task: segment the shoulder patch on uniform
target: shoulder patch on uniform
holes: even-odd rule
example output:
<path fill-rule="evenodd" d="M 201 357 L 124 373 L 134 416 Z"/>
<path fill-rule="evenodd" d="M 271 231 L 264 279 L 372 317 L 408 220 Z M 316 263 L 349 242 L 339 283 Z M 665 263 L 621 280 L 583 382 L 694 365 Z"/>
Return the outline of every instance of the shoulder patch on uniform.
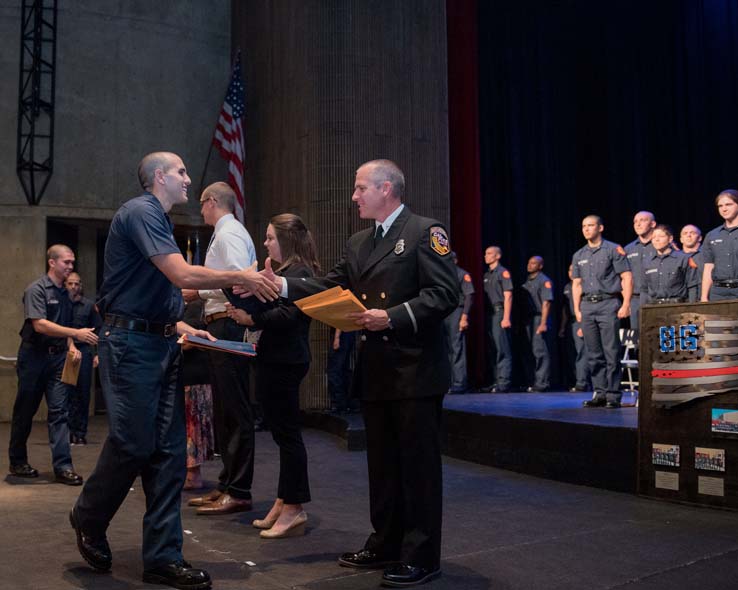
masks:
<path fill-rule="evenodd" d="M 510 273 L 508 270 L 504 270 L 502 274 L 503 278 L 508 279 L 512 278 L 511 277 Z"/>
<path fill-rule="evenodd" d="M 544 283 L 544 287 L 550 289 L 552 288 L 552 284 L 551 281 L 545 281 Z"/>
<path fill-rule="evenodd" d="M 468 274 L 464 274 L 463 280 L 466 282 L 471 282 L 471 278 L 469 274 L 467 273 Z"/>
<path fill-rule="evenodd" d="M 624 249 L 619 245 L 616 246 L 616 250 L 620 255 L 624 255 L 626 254 Z"/>
<path fill-rule="evenodd" d="M 440 226 L 434 226 L 430 228 L 430 248 L 443 257 L 451 252 L 449 242 L 445 229 Z"/>
<path fill-rule="evenodd" d="M 696 263 L 692 257 L 690 257 L 689 260 L 689 266 L 694 269 L 696 269 L 698 268 L 698 264 Z"/>

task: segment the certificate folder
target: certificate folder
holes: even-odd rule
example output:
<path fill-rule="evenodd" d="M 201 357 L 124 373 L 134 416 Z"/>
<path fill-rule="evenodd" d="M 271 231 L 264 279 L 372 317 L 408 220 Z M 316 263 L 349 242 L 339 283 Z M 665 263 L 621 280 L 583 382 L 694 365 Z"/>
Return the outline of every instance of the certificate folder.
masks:
<path fill-rule="evenodd" d="M 311 296 L 295 301 L 295 305 L 305 314 L 330 326 L 345 332 L 360 330 L 360 326 L 356 325 L 355 320 L 348 319 L 347 315 L 352 312 L 362 312 L 367 310 L 351 291 L 337 287 L 333 288 Z"/>
<path fill-rule="evenodd" d="M 240 295 L 234 294 L 232 288 L 222 289 L 222 290 L 228 301 L 235 307 L 243 310 L 250 315 L 254 315 L 254 313 L 263 312 L 274 307 L 275 303 L 273 302 L 261 302 L 256 296 L 241 297 Z"/>
<path fill-rule="evenodd" d="M 256 356 L 256 347 L 253 343 L 236 341 L 222 340 L 211 341 L 207 339 L 191 335 L 185 334 L 180 339 L 180 344 L 188 344 L 193 347 L 235 354 L 252 357 Z"/>
<path fill-rule="evenodd" d="M 74 361 L 74 354 L 70 351 L 67 351 L 65 362 L 62 373 L 61 380 L 64 383 L 69 385 L 76 386 L 78 381 L 79 373 L 81 364 L 81 360 Z"/>

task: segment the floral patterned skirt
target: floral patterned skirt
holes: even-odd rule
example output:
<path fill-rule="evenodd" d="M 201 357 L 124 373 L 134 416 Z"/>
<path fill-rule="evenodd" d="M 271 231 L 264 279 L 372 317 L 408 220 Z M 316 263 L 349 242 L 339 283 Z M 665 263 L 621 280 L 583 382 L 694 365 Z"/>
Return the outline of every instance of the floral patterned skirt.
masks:
<path fill-rule="evenodd" d="M 213 419 L 213 407 L 211 386 L 207 384 L 185 386 L 185 401 L 187 444 L 187 468 L 192 468 L 201 465 L 204 461 L 209 460 L 213 457 L 214 448 Z"/>

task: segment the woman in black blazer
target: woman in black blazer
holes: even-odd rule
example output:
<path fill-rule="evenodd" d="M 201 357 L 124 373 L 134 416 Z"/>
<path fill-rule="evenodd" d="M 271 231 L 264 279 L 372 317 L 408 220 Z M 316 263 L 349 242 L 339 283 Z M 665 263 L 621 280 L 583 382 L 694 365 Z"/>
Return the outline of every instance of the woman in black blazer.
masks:
<path fill-rule="evenodd" d="M 306 453 L 300 430 L 299 386 L 308 371 L 310 361 L 309 336 L 310 318 L 306 316 L 291 302 L 280 299 L 274 307 L 248 315 L 245 311 L 229 307 L 228 314 L 238 322 L 256 330 L 262 330 L 257 346 L 256 369 L 256 385 L 257 397 L 263 408 L 265 419 L 280 450 L 280 471 L 277 497 L 271 509 L 264 519 L 253 521 L 253 526 L 262 529 L 261 538 L 279 538 L 303 535 L 307 518 L 302 505 L 310 501 Z M 299 216 L 291 214 L 281 214 L 272 218 L 266 232 L 265 247 L 278 275 L 296 278 L 311 277 L 320 271 L 312 236 Z"/>

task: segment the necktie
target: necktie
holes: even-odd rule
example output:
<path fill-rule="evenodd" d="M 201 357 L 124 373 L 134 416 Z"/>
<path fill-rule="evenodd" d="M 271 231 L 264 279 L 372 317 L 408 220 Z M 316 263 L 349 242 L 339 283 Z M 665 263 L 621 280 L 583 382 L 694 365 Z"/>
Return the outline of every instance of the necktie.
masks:
<path fill-rule="evenodd" d="M 384 234 L 384 230 L 382 225 L 378 225 L 380 226 L 377 226 L 376 231 L 374 237 L 374 245 L 376 248 L 376 246 L 381 240 Z"/>

